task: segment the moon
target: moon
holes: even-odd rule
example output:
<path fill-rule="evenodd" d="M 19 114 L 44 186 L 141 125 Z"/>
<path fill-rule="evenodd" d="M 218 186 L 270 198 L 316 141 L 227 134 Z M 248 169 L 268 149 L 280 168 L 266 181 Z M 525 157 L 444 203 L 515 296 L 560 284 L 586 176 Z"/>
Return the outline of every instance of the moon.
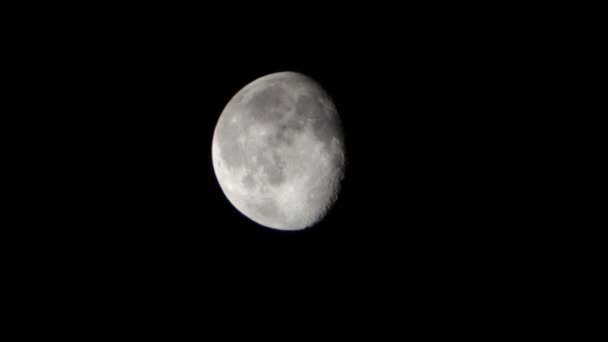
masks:
<path fill-rule="evenodd" d="M 286 71 L 263 76 L 248 84 L 234 95 L 221 113 L 214 131 L 212 143 L 212 161 L 216 177 L 223 192 L 229 201 L 239 212 L 260 225 L 277 230 L 294 231 L 311 227 L 323 219 L 337 199 L 344 173 L 345 161 L 345 151 L 342 124 L 333 101 L 317 81 L 300 73 Z"/>

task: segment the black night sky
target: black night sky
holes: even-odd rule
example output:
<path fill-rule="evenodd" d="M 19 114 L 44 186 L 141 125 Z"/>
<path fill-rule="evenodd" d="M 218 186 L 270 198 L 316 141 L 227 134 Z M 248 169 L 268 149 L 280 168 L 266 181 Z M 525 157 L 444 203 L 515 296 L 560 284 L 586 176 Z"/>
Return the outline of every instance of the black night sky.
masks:
<path fill-rule="evenodd" d="M 591 313 L 601 307 L 595 296 L 604 267 L 595 266 L 605 241 L 595 235 L 607 224 L 593 216 L 607 207 L 594 197 L 605 191 L 605 123 L 589 101 L 601 92 L 593 89 L 596 22 L 576 8 L 470 6 L 466 7 L 355 5 L 333 8 L 278 3 L 227 8 L 189 7 L 167 4 L 163 7 L 69 8 L 39 9 L 8 26 L 17 43 L 18 65 L 10 65 L 25 90 L 15 98 L 26 124 L 18 129 L 17 226 L 8 236 L 7 311 L 13 323 L 10 335 L 38 341 L 173 341 L 336 340 L 394 341 L 466 338 L 470 340 L 539 340 L 558 336 L 591 334 L 604 319 Z M 265 74 L 287 70 L 301 72 L 317 80 L 334 99 L 344 125 L 348 165 L 339 200 L 323 222 L 304 232 L 288 233 L 262 228 L 236 211 L 222 193 L 211 166 L 211 142 L 214 126 L 227 101 L 244 85 Z"/>

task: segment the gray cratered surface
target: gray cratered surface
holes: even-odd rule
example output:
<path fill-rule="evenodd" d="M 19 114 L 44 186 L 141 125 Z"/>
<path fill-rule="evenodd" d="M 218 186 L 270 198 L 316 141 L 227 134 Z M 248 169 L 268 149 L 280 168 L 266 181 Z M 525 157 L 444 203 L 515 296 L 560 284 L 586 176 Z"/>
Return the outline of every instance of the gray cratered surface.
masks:
<path fill-rule="evenodd" d="M 279 72 L 262 77 L 245 86 L 227 104 L 216 125 L 212 145 L 212 156 L 215 173 L 221 187 L 227 198 L 241 213 L 263 226 L 283 230 L 299 230 L 312 226 L 323 218 L 336 199 L 339 191 L 345 163 L 343 134 L 339 116 L 331 99 L 316 81 L 302 74 L 293 72 Z"/>

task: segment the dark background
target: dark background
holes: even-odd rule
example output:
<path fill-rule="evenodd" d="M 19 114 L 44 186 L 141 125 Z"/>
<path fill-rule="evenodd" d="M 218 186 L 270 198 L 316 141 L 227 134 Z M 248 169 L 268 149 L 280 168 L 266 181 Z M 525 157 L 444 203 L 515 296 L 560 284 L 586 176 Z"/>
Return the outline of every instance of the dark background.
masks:
<path fill-rule="evenodd" d="M 17 65 L 7 64 L 25 90 L 15 97 L 26 121 L 17 141 L 17 232 L 9 237 L 7 311 L 17 335 L 41 340 L 86 341 L 273 339 L 284 341 L 295 338 L 381 341 L 446 337 L 528 340 L 570 334 L 593 334 L 604 319 L 593 311 L 602 308 L 596 295 L 605 265 L 597 266 L 604 242 L 597 233 L 607 225 L 595 215 L 606 209 L 598 194 L 606 190 L 604 137 L 606 125 L 591 100 L 603 92 L 596 88 L 597 22 L 578 8 L 518 7 L 395 7 L 350 4 L 336 9 L 305 3 L 291 8 L 282 3 L 220 9 L 171 5 L 141 7 L 32 9 L 5 31 L 17 40 Z M 304 232 L 288 233 L 261 228 L 237 212 L 225 198 L 213 174 L 210 151 L 213 130 L 224 105 L 244 85 L 265 74 L 288 70 L 301 72 L 318 80 L 335 100 L 345 128 L 348 165 L 339 201 L 324 221 Z"/>

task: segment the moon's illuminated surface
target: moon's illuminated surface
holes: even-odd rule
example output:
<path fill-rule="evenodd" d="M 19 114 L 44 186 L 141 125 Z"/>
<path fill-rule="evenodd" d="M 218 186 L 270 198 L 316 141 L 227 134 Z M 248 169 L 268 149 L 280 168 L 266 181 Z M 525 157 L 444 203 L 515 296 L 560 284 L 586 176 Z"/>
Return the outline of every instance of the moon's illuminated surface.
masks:
<path fill-rule="evenodd" d="M 217 123 L 212 141 L 212 160 L 217 179 L 228 200 L 244 215 L 261 225 L 280 230 L 300 230 L 314 225 L 323 218 L 337 198 L 345 166 L 343 131 L 338 113 L 331 99 L 316 81 L 302 74 L 293 72 L 279 72 L 262 77 L 245 86 L 228 102 Z"/>

